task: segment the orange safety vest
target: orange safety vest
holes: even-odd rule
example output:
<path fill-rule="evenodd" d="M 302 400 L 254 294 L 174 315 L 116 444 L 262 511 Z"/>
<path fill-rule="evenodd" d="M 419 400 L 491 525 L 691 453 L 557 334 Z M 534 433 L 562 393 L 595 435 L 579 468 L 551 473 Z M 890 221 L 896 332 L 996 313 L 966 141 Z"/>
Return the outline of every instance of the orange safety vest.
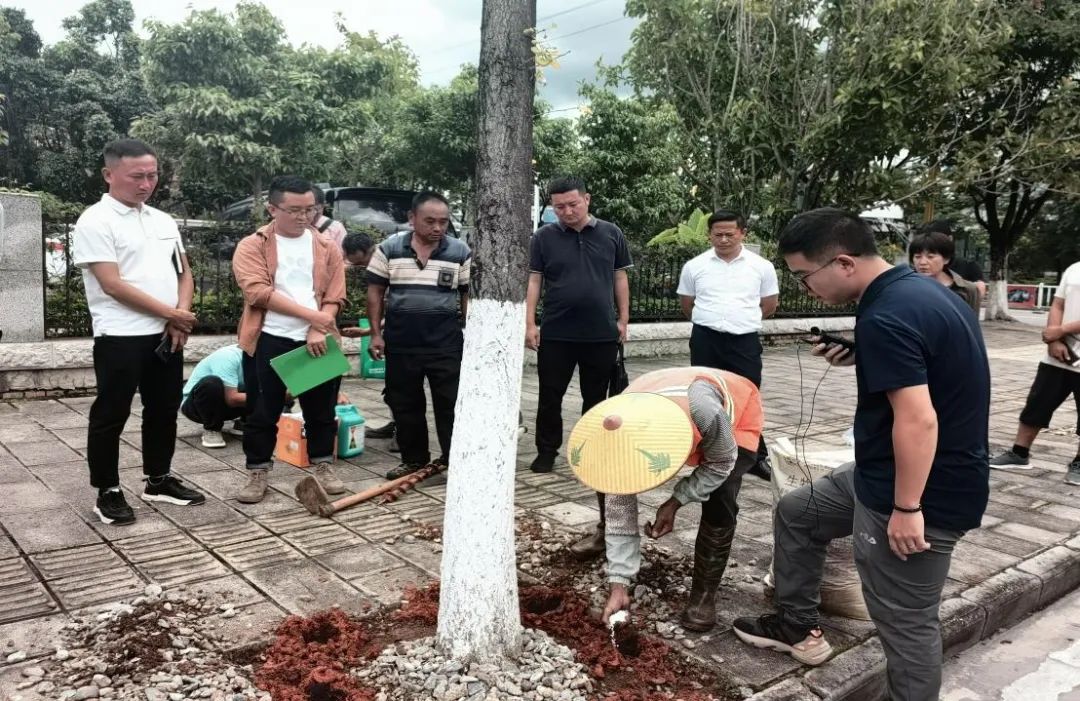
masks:
<path fill-rule="evenodd" d="M 689 386 L 696 380 L 703 379 L 715 384 L 725 395 L 733 410 L 732 424 L 736 443 L 739 447 L 756 452 L 763 428 L 763 411 L 759 390 L 750 380 L 731 372 L 705 367 L 680 367 L 649 372 L 633 380 L 625 391 L 660 394 L 674 401 L 688 416 L 694 429 L 694 441 L 691 455 L 685 463 L 692 466 L 699 465 L 702 458 L 700 447 L 701 436 L 690 415 L 688 395 Z"/>

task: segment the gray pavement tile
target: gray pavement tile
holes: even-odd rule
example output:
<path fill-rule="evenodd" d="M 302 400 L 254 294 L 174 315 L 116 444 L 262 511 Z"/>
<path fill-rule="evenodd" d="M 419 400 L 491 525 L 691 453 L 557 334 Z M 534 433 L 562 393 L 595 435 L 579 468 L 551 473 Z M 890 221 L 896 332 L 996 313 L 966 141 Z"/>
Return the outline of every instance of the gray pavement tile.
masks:
<path fill-rule="evenodd" d="M 66 428 L 62 429 L 52 429 L 51 432 L 65 444 L 69 447 L 76 451 L 85 451 L 87 446 L 88 436 L 86 428 Z"/>
<path fill-rule="evenodd" d="M 5 447 L 25 466 L 29 467 L 40 465 L 77 461 L 81 458 L 79 454 L 50 434 L 46 440 L 34 442 L 7 443 Z"/>
<path fill-rule="evenodd" d="M 142 591 L 144 583 L 130 567 L 107 545 L 102 544 L 48 552 L 31 556 L 31 561 L 45 579 L 50 589 L 67 609 L 76 609 L 98 603 L 126 599 Z"/>
<path fill-rule="evenodd" d="M 0 559 L 0 601 L 4 602 L 0 610 L 0 623 L 49 614 L 59 609 L 58 605 L 32 571 L 25 560 L 19 557 Z"/>
<path fill-rule="evenodd" d="M 328 522 L 326 518 L 309 513 L 305 508 L 299 505 L 294 499 L 288 504 L 286 510 L 278 510 L 272 513 L 255 515 L 254 520 L 275 534 L 281 534 L 323 525 Z M 246 509 L 247 505 L 238 505 L 242 511 Z"/>
<path fill-rule="evenodd" d="M 268 567 L 246 571 L 243 575 L 280 606 L 292 613 L 307 614 L 332 607 L 339 607 L 348 613 L 361 614 L 371 609 L 375 601 L 312 560 L 284 563 Z"/>
<path fill-rule="evenodd" d="M 424 571 L 434 578 L 439 576 L 442 561 L 441 546 L 427 541 L 419 540 L 411 543 L 400 541 L 390 544 L 383 544 L 383 548 L 410 564 Z"/>
<path fill-rule="evenodd" d="M 974 543 L 965 538 L 955 545 L 949 571 L 949 577 L 973 585 L 983 581 L 994 574 L 1015 564 L 1020 561 L 1021 557 L 993 550 Z"/>
<path fill-rule="evenodd" d="M 1042 544 L 1011 537 L 999 531 L 990 529 L 984 518 L 983 528 L 974 529 L 966 533 L 962 542 L 971 543 L 998 553 L 1002 553 L 1022 558 L 1026 558 L 1042 548 Z"/>
<path fill-rule="evenodd" d="M 238 517 L 222 521 L 204 524 L 190 528 L 190 534 L 210 548 L 253 540 L 270 535 L 269 532 L 252 521 L 237 515 Z"/>
<path fill-rule="evenodd" d="M 204 504 L 181 506 L 166 503 L 154 502 L 153 507 L 169 520 L 179 526 L 186 528 L 212 523 L 235 517 L 237 512 L 227 503 L 208 497 Z"/>
<path fill-rule="evenodd" d="M 0 428 L 0 443 L 10 448 L 13 444 L 29 442 L 44 442 L 54 438 L 47 430 L 30 421 L 15 423 L 16 420 L 8 419 Z"/>
<path fill-rule="evenodd" d="M 70 509 L 65 508 L 39 508 L 32 511 L 3 514 L 2 521 L 4 527 L 24 553 L 37 553 L 80 545 L 100 543 L 102 538 Z"/>
<path fill-rule="evenodd" d="M 28 658 L 36 658 L 55 653 L 56 643 L 60 638 L 60 632 L 63 626 L 69 622 L 69 618 L 61 613 L 44 617 L 39 617 L 21 621 L 0 624 L 0 650 L 23 651 L 27 653 Z"/>
<path fill-rule="evenodd" d="M 328 522 L 323 525 L 311 527 L 283 534 L 282 538 L 309 557 L 316 556 L 339 550 L 355 550 L 369 547 L 369 543 L 351 531 L 340 525 L 332 522 Z"/>
<path fill-rule="evenodd" d="M 271 601 L 265 601 L 241 609 L 233 616 L 227 617 L 220 613 L 204 619 L 207 626 L 220 636 L 225 645 L 240 648 L 256 644 L 264 644 L 270 642 L 274 632 L 281 623 L 285 616 L 281 608 Z"/>
<path fill-rule="evenodd" d="M 230 603 L 239 608 L 265 602 L 266 598 L 249 583 L 236 573 L 212 579 L 197 581 L 182 585 L 177 589 L 198 596 L 204 596 L 220 604 Z"/>
<path fill-rule="evenodd" d="M 246 476 L 237 471 L 219 462 L 220 469 L 209 471 L 204 471 L 193 474 L 189 473 L 185 477 L 193 486 L 208 495 L 214 496 L 223 501 L 227 500 L 235 496 L 243 487 L 246 481 Z M 270 491 L 267 496 L 276 501 L 281 495 L 276 492 Z"/>
<path fill-rule="evenodd" d="M 590 508 L 575 502 L 568 501 L 541 508 L 536 510 L 541 516 L 567 526 L 581 526 L 594 523 L 598 520 L 598 509 Z"/>
<path fill-rule="evenodd" d="M 267 536 L 262 538 L 213 547 L 212 551 L 234 569 L 241 571 L 259 568 L 286 562 L 305 560 L 304 555 L 275 536 Z"/>
<path fill-rule="evenodd" d="M 199 473 L 217 471 L 228 469 L 230 465 L 212 454 L 178 445 L 172 461 L 172 470 L 182 477 Z"/>
<path fill-rule="evenodd" d="M 799 663 L 786 654 L 754 648 L 739 641 L 732 632 L 728 631 L 714 636 L 707 642 L 700 643 L 694 652 L 695 656 L 712 665 L 716 664 L 714 656 L 724 660 L 725 671 L 738 680 L 748 685 L 758 688 L 788 675 L 800 667 Z"/>
<path fill-rule="evenodd" d="M 8 537 L 0 534 L 0 559 L 4 559 L 8 558 L 17 557 L 19 553 L 13 541 Z"/>
<path fill-rule="evenodd" d="M 55 433 L 58 430 L 82 430 L 85 434 L 88 426 L 88 418 L 87 416 L 69 409 L 58 409 L 57 411 L 45 414 L 35 416 L 33 420 L 45 428 L 51 430 Z"/>
<path fill-rule="evenodd" d="M 23 481 L 4 483 L 3 490 L 5 498 L 0 501 L 0 522 L 7 521 L 7 515 L 19 513 L 33 512 L 43 509 L 52 509 L 64 507 L 65 503 L 63 499 L 32 476 Z"/>
<path fill-rule="evenodd" d="M 404 566 L 377 573 L 359 577 L 349 580 L 352 584 L 383 606 L 394 606 L 400 604 L 403 592 L 407 586 L 415 586 L 421 589 L 435 579 L 420 569 Z"/>
<path fill-rule="evenodd" d="M 402 567 L 405 563 L 400 559 L 373 544 L 368 544 L 364 547 L 357 547 L 351 550 L 338 550 L 318 555 L 314 559 L 330 570 L 344 579 L 352 581 L 372 576 L 384 571 Z"/>
<path fill-rule="evenodd" d="M 411 529 L 408 523 L 403 520 L 400 515 L 370 502 L 366 502 L 336 513 L 333 520 L 344 525 L 365 538 L 374 542 L 395 538 Z"/>

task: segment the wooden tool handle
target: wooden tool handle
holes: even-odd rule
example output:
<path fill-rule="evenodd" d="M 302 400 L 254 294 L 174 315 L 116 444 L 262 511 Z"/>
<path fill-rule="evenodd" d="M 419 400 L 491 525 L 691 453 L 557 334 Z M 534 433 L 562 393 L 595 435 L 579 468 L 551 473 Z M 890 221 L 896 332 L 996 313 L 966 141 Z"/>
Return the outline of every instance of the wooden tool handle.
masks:
<path fill-rule="evenodd" d="M 328 505 L 333 512 L 361 503 L 374 497 L 385 493 L 394 489 L 407 481 L 410 475 L 405 476 L 345 497 L 335 500 Z"/>

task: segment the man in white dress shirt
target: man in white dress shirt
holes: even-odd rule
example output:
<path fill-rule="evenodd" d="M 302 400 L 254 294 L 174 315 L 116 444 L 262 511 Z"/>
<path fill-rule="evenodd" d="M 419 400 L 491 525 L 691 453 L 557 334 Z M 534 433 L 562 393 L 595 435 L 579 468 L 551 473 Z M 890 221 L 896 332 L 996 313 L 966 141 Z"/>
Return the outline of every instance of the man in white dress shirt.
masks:
<path fill-rule="evenodd" d="M 762 347 L 759 336 L 763 319 L 772 316 L 777 309 L 779 289 L 774 264 L 742 246 L 746 231 L 745 219 L 735 211 L 718 210 L 709 217 L 709 237 L 712 248 L 684 264 L 677 290 L 684 315 L 694 323 L 690 339 L 691 365 L 717 368 L 741 375 L 760 387 L 762 375 Z M 759 443 L 757 464 L 748 472 L 767 480 L 772 476 L 763 437 Z"/>

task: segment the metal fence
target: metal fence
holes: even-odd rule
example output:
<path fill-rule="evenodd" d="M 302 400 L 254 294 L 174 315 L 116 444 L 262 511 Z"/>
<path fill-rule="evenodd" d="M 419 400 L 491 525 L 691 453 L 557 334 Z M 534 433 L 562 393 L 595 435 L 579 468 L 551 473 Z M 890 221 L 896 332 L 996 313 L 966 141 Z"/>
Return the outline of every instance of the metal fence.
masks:
<path fill-rule="evenodd" d="M 195 281 L 194 311 L 199 319 L 196 334 L 234 333 L 242 308 L 242 298 L 232 273 L 231 257 L 239 240 L 251 231 L 249 226 L 189 224 L 181 222 L 180 227 Z M 92 331 L 81 274 L 71 261 L 72 222 L 45 222 L 45 335 L 51 338 L 91 336 Z M 683 320 L 676 290 L 681 269 L 689 256 L 650 252 L 637 256 L 630 277 L 630 322 L 647 322 Z M 802 317 L 852 314 L 853 308 L 826 306 L 808 296 L 781 265 L 777 265 L 780 275 L 780 302 L 777 317 Z M 362 270 L 349 268 L 347 272 L 348 305 L 338 320 L 341 325 L 355 325 L 364 314 L 366 289 Z"/>

